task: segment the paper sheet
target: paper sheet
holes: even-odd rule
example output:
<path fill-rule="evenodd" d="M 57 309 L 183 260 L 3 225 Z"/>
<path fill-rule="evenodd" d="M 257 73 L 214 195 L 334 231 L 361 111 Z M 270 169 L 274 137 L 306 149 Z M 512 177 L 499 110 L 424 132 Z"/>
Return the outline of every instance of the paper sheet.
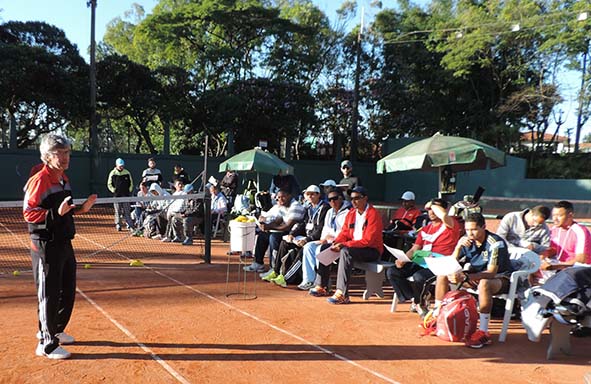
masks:
<path fill-rule="evenodd" d="M 458 262 L 454 257 L 426 257 L 424 259 L 428 267 L 434 274 L 438 276 L 447 275 L 451 275 L 456 273 L 462 270 L 462 268 Z"/>
<path fill-rule="evenodd" d="M 411 262 L 411 261 L 402 250 L 395 248 L 389 246 L 384 244 L 384 246 L 387 250 L 389 252 L 397 259 L 403 262 Z"/>
<path fill-rule="evenodd" d="M 333 251 L 329 248 L 326 249 L 317 254 L 317 260 L 324 265 L 327 266 L 331 265 L 335 260 L 339 258 L 341 252 L 337 252 Z"/>

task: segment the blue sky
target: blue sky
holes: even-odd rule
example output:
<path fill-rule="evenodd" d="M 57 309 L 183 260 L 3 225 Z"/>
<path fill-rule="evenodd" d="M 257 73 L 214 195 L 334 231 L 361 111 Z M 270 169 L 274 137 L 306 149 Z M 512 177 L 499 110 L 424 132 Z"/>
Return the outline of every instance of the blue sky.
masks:
<path fill-rule="evenodd" d="M 90 10 L 87 6 L 87 0 L 0 0 L 0 21 L 4 22 L 12 20 L 25 21 L 44 21 L 63 29 L 68 39 L 78 46 L 82 56 L 88 61 L 88 47 L 90 43 Z M 97 0 L 96 27 L 96 38 L 97 42 L 101 41 L 104 34 L 107 23 L 115 17 L 122 16 L 135 3 L 142 5 L 147 13 L 151 12 L 152 8 L 157 4 L 159 0 Z M 562 94 L 566 102 L 561 106 L 567 120 L 564 129 L 576 126 L 575 114 L 576 110 L 576 93 L 580 79 L 572 75 L 562 76 L 561 87 Z M 334 19 L 336 10 L 342 2 L 341 0 L 313 0 L 314 3 L 330 17 Z M 366 6 L 366 14 L 370 12 L 369 7 L 370 0 L 358 0 L 358 6 Z M 395 0 L 382 1 L 384 8 L 392 8 L 397 4 Z M 425 4 L 430 0 L 417 0 L 416 4 Z M 372 19 L 366 16 L 366 20 Z M 565 134 L 564 130 L 560 133 Z"/>

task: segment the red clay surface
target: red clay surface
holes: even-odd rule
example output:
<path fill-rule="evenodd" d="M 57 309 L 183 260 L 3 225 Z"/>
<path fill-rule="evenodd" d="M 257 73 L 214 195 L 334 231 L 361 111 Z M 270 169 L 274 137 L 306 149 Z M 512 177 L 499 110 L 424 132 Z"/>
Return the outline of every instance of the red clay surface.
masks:
<path fill-rule="evenodd" d="M 226 291 L 227 243 L 214 241 L 212 265 L 204 264 L 200 258 L 201 246 L 186 247 L 140 238 L 130 238 L 120 244 L 118 251 L 89 256 L 98 243 L 112 244 L 119 236 L 109 224 L 92 235 L 80 235 L 76 241 L 79 258 L 77 303 L 67 332 L 76 337 L 77 343 L 66 347 L 73 355 L 69 361 L 54 361 L 35 356 L 37 322 L 35 289 L 31 273 L 24 273 L 20 276 L 0 275 L 1 358 L 0 383 L 142 383 L 378 383 L 382 382 L 425 383 L 503 382 L 508 383 L 585 383 L 584 375 L 591 375 L 591 338 L 572 340 L 573 354 L 553 361 L 545 360 L 549 336 L 545 334 L 540 343 L 529 343 L 519 322 L 512 322 L 507 342 L 497 343 L 501 320 L 494 320 L 491 325 L 494 344 L 481 350 L 469 349 L 458 343 L 449 343 L 432 336 L 418 337 L 419 316 L 409 312 L 408 304 L 400 304 L 397 313 L 390 313 L 391 290 L 387 290 L 385 299 L 362 300 L 363 276 L 354 278 L 352 305 L 332 306 L 321 298 L 314 298 L 294 288 L 285 289 L 260 281 L 248 280 L 247 287 L 249 293 L 256 289 L 257 298 L 253 300 L 227 299 L 225 293 L 239 291 L 237 258 L 232 259 L 230 285 Z M 128 258 L 141 258 L 146 267 L 128 267 Z M 85 270 L 81 265 L 91 262 L 93 267 Z"/>

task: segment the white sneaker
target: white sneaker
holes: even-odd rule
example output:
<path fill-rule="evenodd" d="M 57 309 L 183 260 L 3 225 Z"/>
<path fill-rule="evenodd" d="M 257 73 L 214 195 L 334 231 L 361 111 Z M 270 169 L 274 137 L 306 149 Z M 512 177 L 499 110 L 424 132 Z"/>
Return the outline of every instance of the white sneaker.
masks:
<path fill-rule="evenodd" d="M 42 344 L 38 344 L 38 345 L 36 349 L 36 355 L 39 356 L 44 356 L 50 359 L 57 360 L 67 359 L 71 357 L 71 353 L 70 353 L 66 350 L 60 346 L 59 346 L 50 353 L 45 353 L 44 348 Z"/>
<path fill-rule="evenodd" d="M 161 234 L 157 234 L 153 236 L 152 235 L 151 239 L 160 240 L 162 239 L 162 235 Z"/>
<path fill-rule="evenodd" d="M 56 336 L 58 339 L 60 344 L 66 345 L 75 343 L 75 339 L 73 336 L 69 335 L 64 332 L 60 333 L 57 333 Z M 41 333 L 39 330 L 36 335 L 37 339 L 41 341 Z"/>
<path fill-rule="evenodd" d="M 160 240 L 163 242 L 171 242 L 172 240 L 172 239 L 168 237 L 165 237 Z"/>
<path fill-rule="evenodd" d="M 253 264 L 243 267 L 243 270 L 249 272 L 263 272 L 264 270 L 264 265 L 260 264 L 256 262 L 251 263 Z"/>

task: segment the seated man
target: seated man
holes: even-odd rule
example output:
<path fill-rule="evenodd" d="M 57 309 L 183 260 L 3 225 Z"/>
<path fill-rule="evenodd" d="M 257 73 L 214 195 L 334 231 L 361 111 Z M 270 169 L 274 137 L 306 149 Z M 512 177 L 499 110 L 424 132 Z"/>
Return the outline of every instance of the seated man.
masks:
<path fill-rule="evenodd" d="M 424 250 L 451 256 L 460 237 L 460 224 L 458 219 L 447 214 L 448 202 L 442 199 L 433 199 L 424 205 L 429 215 L 430 223 L 419 231 L 415 244 L 405 253 L 410 260 L 416 250 Z M 411 311 L 416 311 L 423 317 L 426 313 L 427 303 L 421 303 L 422 292 L 428 281 L 434 278 L 433 272 L 413 262 L 408 263 L 396 259 L 395 266 L 387 270 L 387 276 L 400 302 L 412 299 Z M 407 280 L 409 276 L 413 277 L 413 283 Z"/>
<path fill-rule="evenodd" d="M 351 207 L 351 203 L 345 200 L 342 190 L 336 186 L 329 189 L 327 193 L 327 198 L 330 208 L 327 213 L 319 240 L 308 242 L 303 246 L 302 263 L 302 283 L 297 287 L 302 290 L 308 290 L 314 287 L 314 281 L 316 277 L 316 272 L 317 264 L 316 255 L 320 252 L 321 248 L 330 246 L 333 241 L 341 230 L 347 214 Z"/>
<path fill-rule="evenodd" d="M 511 246 L 526 248 L 539 254 L 547 249 L 550 245 L 550 231 L 545 222 L 550 217 L 550 209 L 544 206 L 539 205 L 532 208 L 521 211 L 507 213 L 503 218 L 496 232 L 500 236 L 505 239 L 508 245 Z"/>
<path fill-rule="evenodd" d="M 264 257 L 265 253 L 269 248 L 270 256 L 270 263 L 271 269 L 274 265 L 274 257 L 282 240 L 283 235 L 286 235 L 295 224 L 303 220 L 305 213 L 304 207 L 296 200 L 291 195 L 287 190 L 278 190 L 276 197 L 277 203 L 265 214 L 260 216 L 258 224 L 260 229 L 255 244 L 255 259 L 253 263 L 243 268 L 246 271 L 264 272 Z"/>
<path fill-rule="evenodd" d="M 383 252 L 382 232 L 383 228 L 382 219 L 379 213 L 368 201 L 367 190 L 360 185 L 350 190 L 349 194 L 353 207 L 347 214 L 342 229 L 333 242 L 330 249 L 340 253 L 337 277 L 337 289 L 332 297 L 328 298 L 328 302 L 332 304 L 349 304 L 348 286 L 354 261 L 370 262 L 379 260 Z M 319 262 L 317 280 L 319 284 L 308 292 L 311 296 L 328 296 L 328 282 L 330 274 L 330 267 Z"/>
<path fill-rule="evenodd" d="M 145 212 L 145 218 L 143 224 L 144 234 L 143 232 L 144 237 L 148 237 L 154 239 L 162 239 L 162 234 L 165 230 L 166 226 L 166 210 L 171 200 L 161 199 L 163 200 L 157 200 L 151 201 Z M 159 196 L 163 197 L 170 196 L 168 192 L 162 189 L 158 183 L 152 183 L 149 188 L 149 194 L 152 196 Z"/>
<path fill-rule="evenodd" d="M 565 201 L 559 201 L 554 206 L 552 210 L 552 217 L 554 225 L 551 231 L 550 240 L 550 247 L 541 254 L 543 258 L 541 268 L 542 271 L 553 271 L 572 266 L 575 262 L 591 264 L 591 235 L 588 229 L 578 223 L 574 219 L 574 208 L 571 202 Z M 545 274 L 547 279 L 552 273 Z"/>
<path fill-rule="evenodd" d="M 324 222 L 329 206 L 322 200 L 319 187 L 315 185 L 311 185 L 303 192 L 306 199 L 305 214 L 303 221 L 293 226 L 289 234 L 282 240 L 278 249 L 276 261 L 274 266 L 269 272 L 262 276 L 263 280 L 272 282 L 283 287 L 287 286 L 284 274 L 289 268 L 283 265 L 283 259 L 291 249 L 296 249 L 299 253 L 304 245 L 309 242 L 319 240 Z"/>
<path fill-rule="evenodd" d="M 209 189 L 211 196 L 211 222 L 214 227 L 218 217 L 223 217 L 226 213 L 228 209 L 228 201 L 225 195 L 221 191 L 219 185 L 214 185 L 212 184 Z"/>
<path fill-rule="evenodd" d="M 393 215 L 386 230 L 407 231 L 412 230 L 418 217 L 421 215 L 421 210 L 416 207 L 415 200 L 415 194 L 410 191 L 405 191 L 400 198 L 401 202 L 401 207 L 396 210 Z"/>
<path fill-rule="evenodd" d="M 184 207 L 186 200 L 182 199 L 176 199 L 171 201 L 166 210 L 166 221 L 167 223 L 164 237 L 160 240 L 163 242 L 176 242 L 180 243 L 183 241 L 182 236 L 182 224 L 181 213 Z M 177 178 L 174 182 L 174 191 L 173 196 L 185 195 L 183 180 Z"/>
<path fill-rule="evenodd" d="M 508 248 L 504 240 L 499 236 L 486 230 L 484 217 L 479 213 L 471 213 L 465 217 L 465 227 L 466 235 L 460 239 L 452 255 L 463 265 L 464 270 L 454 275 L 437 277 L 436 294 L 436 307 L 433 315 L 438 313 L 442 298 L 449 289 L 449 284 L 463 284 L 478 290 L 479 311 L 480 315 L 479 328 L 466 342 L 466 346 L 473 348 L 481 348 L 492 343 L 488 329 L 493 300 L 492 295 L 507 293 L 510 284 L 509 279 L 511 271 Z"/>
<path fill-rule="evenodd" d="M 182 245 L 188 246 L 193 244 L 194 228 L 196 224 L 200 224 L 203 220 L 204 213 L 203 200 L 196 198 L 188 198 L 185 203 L 180 213 L 182 223 L 184 239 Z M 196 192 L 192 184 L 187 184 L 184 188 L 185 194 L 194 195 Z"/>

